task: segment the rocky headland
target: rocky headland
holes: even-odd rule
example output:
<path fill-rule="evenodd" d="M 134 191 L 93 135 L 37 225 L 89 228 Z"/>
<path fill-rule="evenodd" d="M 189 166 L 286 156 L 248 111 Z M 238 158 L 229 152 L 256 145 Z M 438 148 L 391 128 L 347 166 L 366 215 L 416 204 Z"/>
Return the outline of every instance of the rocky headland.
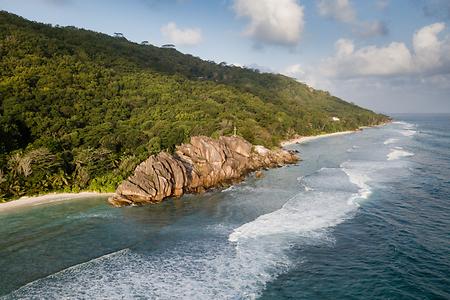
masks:
<path fill-rule="evenodd" d="M 163 151 L 157 155 L 153 155 L 136 167 L 134 174 L 122 182 L 118 187 L 114 195 L 108 199 L 109 203 L 118 207 L 128 205 L 139 205 L 149 203 L 157 203 L 168 197 L 175 196 L 180 196 L 185 193 L 198 193 L 214 187 L 222 186 L 238 182 L 244 178 L 248 173 L 265 168 L 279 167 L 288 164 L 296 163 L 299 159 L 295 152 L 282 149 L 271 150 L 259 145 L 255 146 L 239 136 L 222 136 L 218 140 L 203 136 L 196 136 L 191 138 L 190 143 L 179 145 L 173 155 Z"/>

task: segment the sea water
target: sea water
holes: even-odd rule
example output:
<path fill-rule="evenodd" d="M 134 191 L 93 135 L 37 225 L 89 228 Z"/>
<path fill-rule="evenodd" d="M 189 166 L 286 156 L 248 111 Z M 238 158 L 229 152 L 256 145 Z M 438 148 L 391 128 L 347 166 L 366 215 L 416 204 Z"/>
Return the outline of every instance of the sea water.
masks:
<path fill-rule="evenodd" d="M 39 205 L 0 213 L 0 294 L 6 299 L 57 299 L 66 298 L 89 299 L 391 299 L 450 299 L 450 115 L 401 115 L 391 124 L 346 135 L 335 136 L 288 147 L 299 151 L 303 161 L 296 165 L 265 171 L 262 179 L 249 178 L 244 182 L 224 190 L 215 190 L 199 195 L 188 195 L 146 207 L 113 208 L 107 205 L 104 198 L 79 199 Z"/>

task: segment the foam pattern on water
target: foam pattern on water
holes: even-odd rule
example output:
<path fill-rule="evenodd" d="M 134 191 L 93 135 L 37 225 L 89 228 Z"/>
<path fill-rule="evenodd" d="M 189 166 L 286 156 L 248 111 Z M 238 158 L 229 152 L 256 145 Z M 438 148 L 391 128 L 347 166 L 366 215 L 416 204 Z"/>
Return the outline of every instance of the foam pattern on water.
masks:
<path fill-rule="evenodd" d="M 256 298 L 267 282 L 288 268 L 290 262 L 283 253 L 275 248 L 276 243 L 259 243 L 257 248 L 250 245 L 236 248 L 229 244 L 225 244 L 209 242 L 207 246 L 192 242 L 181 245 L 163 253 L 158 253 L 150 256 L 127 249 L 122 250 L 67 269 L 37 281 L 30 283 L 9 295 L 4 299 L 28 299 L 32 298 L 41 299 L 134 299 L 138 298 L 151 299 L 252 299 Z"/>
<path fill-rule="evenodd" d="M 281 209 L 268 214 L 263 215 L 251 222 L 247 223 L 236 229 L 229 235 L 229 240 L 233 242 L 241 242 L 242 240 L 255 239 L 267 236 L 284 236 L 288 238 L 294 236 L 304 236 L 315 235 L 320 231 L 339 224 L 347 218 L 357 209 L 358 205 L 354 202 L 347 201 L 358 194 L 361 198 L 365 196 L 360 190 L 369 188 L 365 183 L 370 179 L 366 175 L 354 180 L 358 183 L 356 188 L 354 182 L 349 181 L 349 177 L 342 168 L 323 168 L 313 174 L 302 179 L 311 190 L 301 191 L 290 199 Z M 355 179 L 357 174 L 354 175 Z"/>
<path fill-rule="evenodd" d="M 388 139 L 384 141 L 384 145 L 387 145 L 395 143 L 399 140 L 395 138 L 388 138 Z"/>
<path fill-rule="evenodd" d="M 391 149 L 391 151 L 387 156 L 387 160 L 397 160 L 403 157 L 407 157 L 415 155 L 414 154 L 414 153 L 403 150 L 398 148 L 393 148 L 395 149 Z"/>
<path fill-rule="evenodd" d="M 347 162 L 336 168 L 323 168 L 310 175 L 298 179 L 311 190 L 300 189 L 278 210 L 260 217 L 235 229 L 224 226 L 208 226 L 206 229 L 219 234 L 225 239 L 186 242 L 161 253 L 142 253 L 128 249 L 122 250 L 67 269 L 29 284 L 9 295 L 5 299 L 25 299 L 34 298 L 57 299 L 65 298 L 90 299 L 94 298 L 113 299 L 131 299 L 136 298 L 159 299 L 255 299 L 264 289 L 266 284 L 299 262 L 290 260 L 288 253 L 292 245 L 308 245 L 318 243 L 333 243 L 333 239 L 328 230 L 352 216 L 358 208 L 358 201 L 368 197 L 370 190 L 369 184 L 371 172 L 377 169 L 374 163 L 356 162 Z"/>
<path fill-rule="evenodd" d="M 288 197 L 289 191 L 275 190 L 271 187 L 254 187 L 243 185 L 232 186 L 222 192 L 238 198 L 243 195 L 266 193 L 287 199 L 280 209 L 262 215 L 242 225 L 230 223 L 207 225 L 204 229 L 211 233 L 212 238 L 202 240 L 182 241 L 172 247 L 160 252 L 142 252 L 131 249 L 121 250 L 72 267 L 28 284 L 5 297 L 7 299 L 100 299 L 256 299 L 268 283 L 297 264 L 301 263 L 301 259 L 292 260 L 289 255 L 290 248 L 320 243 L 333 243 L 332 228 L 355 215 L 360 205 L 370 197 L 376 184 L 384 179 L 383 172 L 389 172 L 392 179 L 393 169 L 404 168 L 406 162 L 400 159 L 386 160 L 382 151 L 406 151 L 401 149 L 383 147 L 383 141 L 388 141 L 385 136 L 379 143 L 379 160 L 348 160 L 336 167 L 322 168 L 309 175 L 295 177 L 298 183 Z M 401 131 L 413 131 L 413 127 L 406 123 L 394 124 L 402 129 L 393 128 L 397 138 L 409 139 Z M 372 152 L 372 149 L 361 149 L 356 145 L 350 149 Z M 109 217 L 96 215 L 83 216 L 78 217 Z M 387 145 L 398 141 L 391 139 Z M 347 155 L 355 155 L 351 151 Z"/>

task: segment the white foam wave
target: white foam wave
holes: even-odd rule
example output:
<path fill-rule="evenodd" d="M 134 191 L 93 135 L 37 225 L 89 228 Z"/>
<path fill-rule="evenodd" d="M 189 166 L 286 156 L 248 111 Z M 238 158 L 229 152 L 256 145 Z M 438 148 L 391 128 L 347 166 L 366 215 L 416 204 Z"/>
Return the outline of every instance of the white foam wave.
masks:
<path fill-rule="evenodd" d="M 307 192 L 310 191 L 314 191 L 314 189 L 310 187 L 305 184 L 303 186 L 306 192 L 307 190 Z"/>
<path fill-rule="evenodd" d="M 282 236 L 286 237 L 293 236 L 309 236 L 319 230 L 333 226 L 343 221 L 347 213 L 352 211 L 356 208 L 349 205 L 341 199 L 347 196 L 342 193 L 335 193 L 334 197 L 331 193 L 315 192 L 313 197 L 304 195 L 295 199 L 278 210 L 268 214 L 260 216 L 254 221 L 247 223 L 236 229 L 229 236 L 229 241 L 234 242 L 241 242 L 242 240 L 257 239 L 266 236 Z"/>
<path fill-rule="evenodd" d="M 411 129 L 416 128 L 416 125 L 414 124 L 402 121 L 396 121 L 392 123 L 395 124 L 402 125 L 401 127 L 405 129 Z"/>
<path fill-rule="evenodd" d="M 350 153 L 355 152 L 361 147 L 354 145 L 352 147 L 347 149 L 346 152 Z"/>
<path fill-rule="evenodd" d="M 79 274 L 81 270 L 90 269 L 95 269 L 92 267 L 106 264 L 110 259 L 123 256 L 129 252 L 128 248 L 107 254 L 87 262 L 72 266 L 59 272 L 37 280 L 27 284 L 22 287 L 3 297 L 2 299 L 50 299 L 73 298 L 78 298 L 82 295 L 86 296 L 87 294 L 83 292 L 83 286 L 75 287 L 70 286 L 73 282 L 63 280 L 59 280 L 63 277 L 73 277 L 77 274 Z M 99 271 L 97 279 L 108 275 L 108 273 L 102 274 Z M 78 281 L 76 284 L 80 282 L 80 277 Z"/>
<path fill-rule="evenodd" d="M 367 183 L 370 179 L 367 173 L 367 169 L 356 168 L 349 162 L 344 163 L 340 166 L 349 178 L 350 182 L 354 184 L 359 188 L 358 193 L 353 195 L 349 198 L 348 202 L 352 204 L 358 204 L 357 199 L 366 199 L 370 196 L 372 192 L 371 187 Z"/>
<path fill-rule="evenodd" d="M 232 191 L 236 189 L 236 186 L 234 185 L 233 185 L 229 186 L 229 187 L 222 190 L 220 191 L 224 193 Z"/>
<path fill-rule="evenodd" d="M 313 191 L 314 189 L 306 184 L 304 180 L 304 176 L 300 176 L 295 179 L 298 181 L 305 191 Z"/>
<path fill-rule="evenodd" d="M 237 228 L 229 235 L 229 241 L 239 244 L 250 240 L 262 240 L 267 238 L 282 237 L 288 238 L 322 236 L 329 228 L 337 225 L 354 215 L 361 202 L 369 198 L 372 193 L 372 188 L 369 183 L 376 178 L 377 182 L 385 178 L 382 174 L 384 170 L 401 167 L 397 164 L 388 164 L 384 161 L 348 161 L 341 164 L 340 168 L 323 168 L 311 175 L 304 178 L 304 182 L 314 189 L 310 191 L 300 192 L 285 203 L 281 209 L 261 216 L 252 221 Z"/>
<path fill-rule="evenodd" d="M 288 268 L 290 264 L 289 260 L 283 253 L 280 247 L 274 247 L 274 244 L 261 242 L 258 246 L 252 245 L 236 248 L 229 244 L 209 242 L 205 244 L 196 241 L 174 247 L 162 253 L 157 253 L 151 256 L 127 249 L 80 264 L 31 283 L 8 295 L 5 299 L 189 299 L 255 299 L 264 288 L 266 283 Z"/>
<path fill-rule="evenodd" d="M 397 149 L 395 148 L 390 150 L 392 151 L 388 154 L 387 155 L 387 160 L 391 161 L 392 160 L 397 160 L 403 157 L 407 157 L 412 156 L 415 154 L 401 149 Z"/>
<path fill-rule="evenodd" d="M 418 127 L 414 124 L 408 123 L 409 122 L 397 121 L 392 123 L 394 124 L 401 125 L 398 127 L 400 127 L 398 131 L 401 135 L 406 136 L 412 136 L 416 134 L 417 132 L 415 129 Z"/>
<path fill-rule="evenodd" d="M 405 123 L 403 127 L 405 129 L 411 130 L 417 128 L 415 124 L 407 123 Z"/>
<path fill-rule="evenodd" d="M 111 213 L 107 213 L 104 212 L 100 213 L 82 213 L 71 215 L 69 215 L 65 218 L 70 219 L 84 219 L 97 218 L 106 219 L 110 218 L 114 218 L 114 215 Z"/>
<path fill-rule="evenodd" d="M 416 134 L 417 132 L 415 129 L 417 128 L 416 125 L 409 123 L 400 121 L 398 122 L 394 122 L 394 124 L 396 124 L 401 125 L 398 131 L 401 135 L 406 136 L 412 136 Z M 389 143 L 384 143 L 387 144 Z"/>
<path fill-rule="evenodd" d="M 340 223 L 349 217 L 358 207 L 356 199 L 367 198 L 370 194 L 370 188 L 366 183 L 369 178 L 348 170 L 344 173 L 342 169 L 330 169 L 324 168 L 315 173 L 308 182 L 313 187 L 313 191 L 304 192 L 300 192 L 285 203 L 281 209 L 268 214 L 263 215 L 251 222 L 247 223 L 236 229 L 229 236 L 229 241 L 241 243 L 242 241 L 255 240 L 265 236 L 303 237 L 307 236 L 316 235 L 321 232 Z M 359 190 L 355 192 L 353 185 L 346 185 L 344 180 L 348 181 L 351 175 L 351 182 L 359 187 Z"/>
<path fill-rule="evenodd" d="M 408 129 L 406 130 L 400 130 L 400 132 L 403 136 L 407 136 L 407 137 L 415 135 L 418 132 L 414 130 L 410 130 Z"/>
<path fill-rule="evenodd" d="M 382 157 L 383 161 L 351 161 L 343 163 L 339 168 L 323 168 L 308 176 L 298 178 L 299 183 L 304 186 L 304 190 L 299 190 L 278 210 L 261 216 L 233 230 L 231 227 L 214 224 L 204 226 L 208 231 L 216 233 L 221 237 L 228 236 L 229 243 L 215 237 L 213 241 L 185 241 L 180 245 L 176 244 L 160 253 L 147 254 L 125 249 L 67 269 L 29 284 L 7 296 L 7 299 L 25 299 L 32 298 L 55 299 L 79 298 L 90 299 L 130 299 L 134 298 L 149 299 L 256 299 L 267 283 L 293 266 L 295 262 L 290 259 L 287 251 L 292 244 L 301 245 L 333 242 L 329 229 L 352 217 L 358 209 L 360 203 L 371 196 L 371 181 L 378 176 L 385 177 L 379 171 L 394 165 L 398 166 L 404 162 L 387 162 Z M 248 195 L 262 192 L 260 187 L 233 186 L 222 191 L 233 195 L 241 193 Z M 271 188 L 274 197 L 282 197 L 290 191 L 275 191 Z M 400 149 L 392 149 L 396 151 L 404 151 Z"/>
<path fill-rule="evenodd" d="M 235 192 L 248 193 L 252 193 L 256 191 L 256 190 L 254 187 L 245 185 L 237 184 L 233 185 L 232 185 L 220 191 L 224 193 L 231 192 Z"/>
<path fill-rule="evenodd" d="M 399 140 L 395 138 L 390 138 L 384 141 L 385 146 L 386 145 L 395 143 Z"/>

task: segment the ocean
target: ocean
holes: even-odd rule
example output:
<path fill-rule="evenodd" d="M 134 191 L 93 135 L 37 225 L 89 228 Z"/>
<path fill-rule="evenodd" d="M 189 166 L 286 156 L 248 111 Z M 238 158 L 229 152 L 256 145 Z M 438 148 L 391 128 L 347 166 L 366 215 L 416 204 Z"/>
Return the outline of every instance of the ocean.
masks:
<path fill-rule="evenodd" d="M 306 299 L 450 299 L 450 115 L 396 115 L 394 123 L 349 134 L 319 139 L 287 147 L 299 151 L 303 161 L 295 165 L 264 171 L 264 178 L 258 179 L 251 176 L 241 183 L 226 189 L 209 191 L 199 195 L 187 195 L 152 206 L 116 208 L 108 206 L 105 198 L 74 199 L 0 212 L 0 298 L 5 299 Z"/>

